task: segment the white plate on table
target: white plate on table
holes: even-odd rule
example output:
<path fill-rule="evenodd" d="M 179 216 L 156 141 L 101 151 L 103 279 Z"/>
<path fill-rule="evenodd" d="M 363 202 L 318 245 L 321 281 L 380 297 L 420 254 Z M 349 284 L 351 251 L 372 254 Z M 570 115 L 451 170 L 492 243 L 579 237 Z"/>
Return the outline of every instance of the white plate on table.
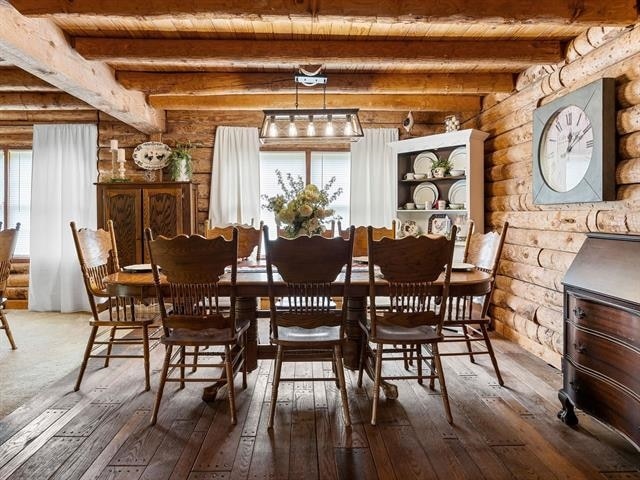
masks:
<path fill-rule="evenodd" d="M 431 182 L 423 182 L 416 186 L 413 195 L 413 199 L 415 204 L 424 204 L 426 209 L 431 209 L 434 204 L 438 199 L 439 195 L 436 185 Z"/>
<path fill-rule="evenodd" d="M 368 264 L 368 256 L 357 256 L 352 258 L 354 263 Z"/>
<path fill-rule="evenodd" d="M 151 264 L 135 264 L 131 265 L 125 266 L 121 269 L 128 273 L 144 273 L 151 272 L 152 268 Z"/>
<path fill-rule="evenodd" d="M 467 185 L 466 180 L 460 180 L 451 185 L 449 190 L 448 197 L 449 203 L 459 204 L 463 204 L 467 202 L 466 197 L 467 189 Z"/>
<path fill-rule="evenodd" d="M 467 166 L 467 150 L 466 146 L 462 146 L 455 149 L 451 152 L 448 158 L 452 165 L 452 169 L 461 170 L 466 170 Z"/>
<path fill-rule="evenodd" d="M 455 271 L 472 271 L 475 267 L 476 266 L 470 263 L 459 262 L 455 262 L 453 263 L 452 264 L 452 270 Z"/>
<path fill-rule="evenodd" d="M 414 173 L 421 174 L 427 174 L 431 172 L 433 162 L 437 161 L 438 159 L 437 155 L 431 151 L 426 151 L 418 154 L 414 160 L 413 169 L 414 167 Z"/>

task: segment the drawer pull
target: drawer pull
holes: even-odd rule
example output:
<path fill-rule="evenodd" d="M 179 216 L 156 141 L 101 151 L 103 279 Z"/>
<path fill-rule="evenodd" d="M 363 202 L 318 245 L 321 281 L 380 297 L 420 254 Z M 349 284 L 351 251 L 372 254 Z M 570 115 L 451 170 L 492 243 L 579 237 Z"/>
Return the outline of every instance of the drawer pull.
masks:
<path fill-rule="evenodd" d="M 573 346 L 575 350 L 579 353 L 584 353 L 586 350 L 586 344 L 574 343 Z"/>
<path fill-rule="evenodd" d="M 580 390 L 580 386 L 578 382 L 576 381 L 570 381 L 569 383 L 574 391 L 577 392 Z"/>
<path fill-rule="evenodd" d="M 583 319 L 586 315 L 585 311 L 579 307 L 575 307 L 573 310 L 573 315 L 574 313 L 575 318 L 579 319 Z"/>

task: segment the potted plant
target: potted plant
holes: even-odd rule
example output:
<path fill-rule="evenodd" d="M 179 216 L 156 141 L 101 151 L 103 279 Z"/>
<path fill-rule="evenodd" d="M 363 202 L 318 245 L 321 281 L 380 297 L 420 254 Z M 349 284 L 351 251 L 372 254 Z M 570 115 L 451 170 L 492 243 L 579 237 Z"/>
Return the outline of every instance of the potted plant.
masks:
<path fill-rule="evenodd" d="M 432 163 L 433 176 L 437 178 L 441 178 L 450 174 L 450 172 L 453 166 L 451 161 L 447 158 L 440 158 L 440 156 L 437 160 Z"/>
<path fill-rule="evenodd" d="M 189 141 L 185 142 L 179 142 L 173 147 L 168 164 L 170 176 L 173 181 L 190 181 L 192 174 L 192 151 L 197 147 Z"/>

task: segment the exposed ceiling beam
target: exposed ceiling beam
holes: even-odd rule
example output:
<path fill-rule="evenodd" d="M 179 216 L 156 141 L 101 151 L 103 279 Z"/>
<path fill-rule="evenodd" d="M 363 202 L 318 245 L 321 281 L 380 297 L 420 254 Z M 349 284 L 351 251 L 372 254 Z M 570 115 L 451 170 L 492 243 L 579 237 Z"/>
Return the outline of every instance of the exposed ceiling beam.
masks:
<path fill-rule="evenodd" d="M 92 107 L 84 102 L 66 93 L 0 93 L 0 110 L 88 110 Z"/>
<path fill-rule="evenodd" d="M 50 20 L 25 18 L 21 15 L 5 0 L 0 0 L 0 55 L 19 68 L 25 70 L 96 108 L 145 133 L 164 131 L 164 113 L 148 107 L 143 94 L 125 89 L 117 82 L 111 69 L 103 63 L 87 61 L 71 48 L 63 32 Z"/>
<path fill-rule="evenodd" d="M 51 92 L 60 91 L 57 87 L 51 85 L 37 77 L 29 73 L 17 68 L 2 68 L 0 71 L 0 92 L 19 92 L 28 91 Z"/>
<path fill-rule="evenodd" d="M 419 94 L 486 94 L 500 92 L 511 92 L 514 87 L 513 75 L 506 73 L 476 73 L 472 74 L 452 73 L 408 74 L 358 73 L 349 74 L 328 73 L 327 93 L 376 93 Z M 295 87 L 292 74 L 284 73 L 179 73 L 118 71 L 116 77 L 125 87 L 143 91 L 149 94 L 188 94 L 192 95 L 294 93 Z M 308 87 L 301 86 L 299 91 L 304 94 Z M 315 92 L 322 87 L 314 87 Z"/>
<path fill-rule="evenodd" d="M 436 95 L 382 95 L 368 94 L 360 95 L 337 94 L 326 97 L 326 108 L 359 108 L 364 110 L 445 111 L 480 111 L 480 97 L 468 95 L 464 96 Z M 295 95 L 288 94 L 272 95 L 230 95 L 194 96 L 190 95 L 178 96 L 149 96 L 150 105 L 167 110 L 250 110 L 288 108 L 295 108 Z M 323 94 L 304 94 L 299 97 L 299 108 L 323 108 Z"/>
<path fill-rule="evenodd" d="M 120 2 L 99 0 L 11 0 L 17 9 L 27 15 L 54 15 L 59 14 L 152 17 L 166 17 L 177 18 L 198 16 L 203 17 L 279 20 L 299 19 L 308 20 L 338 19 L 352 21 L 387 22 L 413 22 L 519 24 L 544 23 L 550 24 L 613 25 L 626 25 L 637 20 L 636 0 L 538 0 L 534 2 L 507 2 L 503 0 L 486 0 L 479 2 L 464 0 L 435 1 L 415 0 L 394 1 L 364 0 L 353 1 L 333 0 L 259 0 L 153 0 Z"/>
<path fill-rule="evenodd" d="M 346 64 L 375 69 L 386 68 L 445 68 L 449 63 L 463 65 L 474 69 L 484 63 L 491 69 L 510 67 L 518 71 L 531 64 L 555 63 L 562 59 L 561 44 L 557 41 L 358 41 L 334 40 L 327 41 L 253 40 L 194 40 L 172 39 L 133 39 L 77 37 L 75 41 L 75 49 L 87 59 L 106 61 L 114 65 L 121 63 L 134 63 L 162 66 L 216 67 L 225 66 L 230 67 L 239 65 L 281 68 L 309 64 L 322 64 L 329 69 Z"/>

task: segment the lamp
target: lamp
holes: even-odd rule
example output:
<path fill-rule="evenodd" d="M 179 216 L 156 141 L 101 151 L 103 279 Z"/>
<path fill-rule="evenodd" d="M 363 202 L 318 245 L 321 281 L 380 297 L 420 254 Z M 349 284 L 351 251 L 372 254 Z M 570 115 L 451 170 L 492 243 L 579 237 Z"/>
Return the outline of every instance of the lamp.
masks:
<path fill-rule="evenodd" d="M 311 143 L 321 143 L 354 142 L 363 137 L 363 131 L 358 115 L 358 109 L 326 109 L 326 88 L 327 76 L 320 76 L 296 75 L 294 79 L 296 86 L 296 109 L 264 110 L 264 118 L 260 130 L 259 137 L 262 144 L 271 143 L 294 143 L 298 144 Z M 323 85 L 324 103 L 324 109 L 298 109 L 298 84 L 308 86 Z"/>

